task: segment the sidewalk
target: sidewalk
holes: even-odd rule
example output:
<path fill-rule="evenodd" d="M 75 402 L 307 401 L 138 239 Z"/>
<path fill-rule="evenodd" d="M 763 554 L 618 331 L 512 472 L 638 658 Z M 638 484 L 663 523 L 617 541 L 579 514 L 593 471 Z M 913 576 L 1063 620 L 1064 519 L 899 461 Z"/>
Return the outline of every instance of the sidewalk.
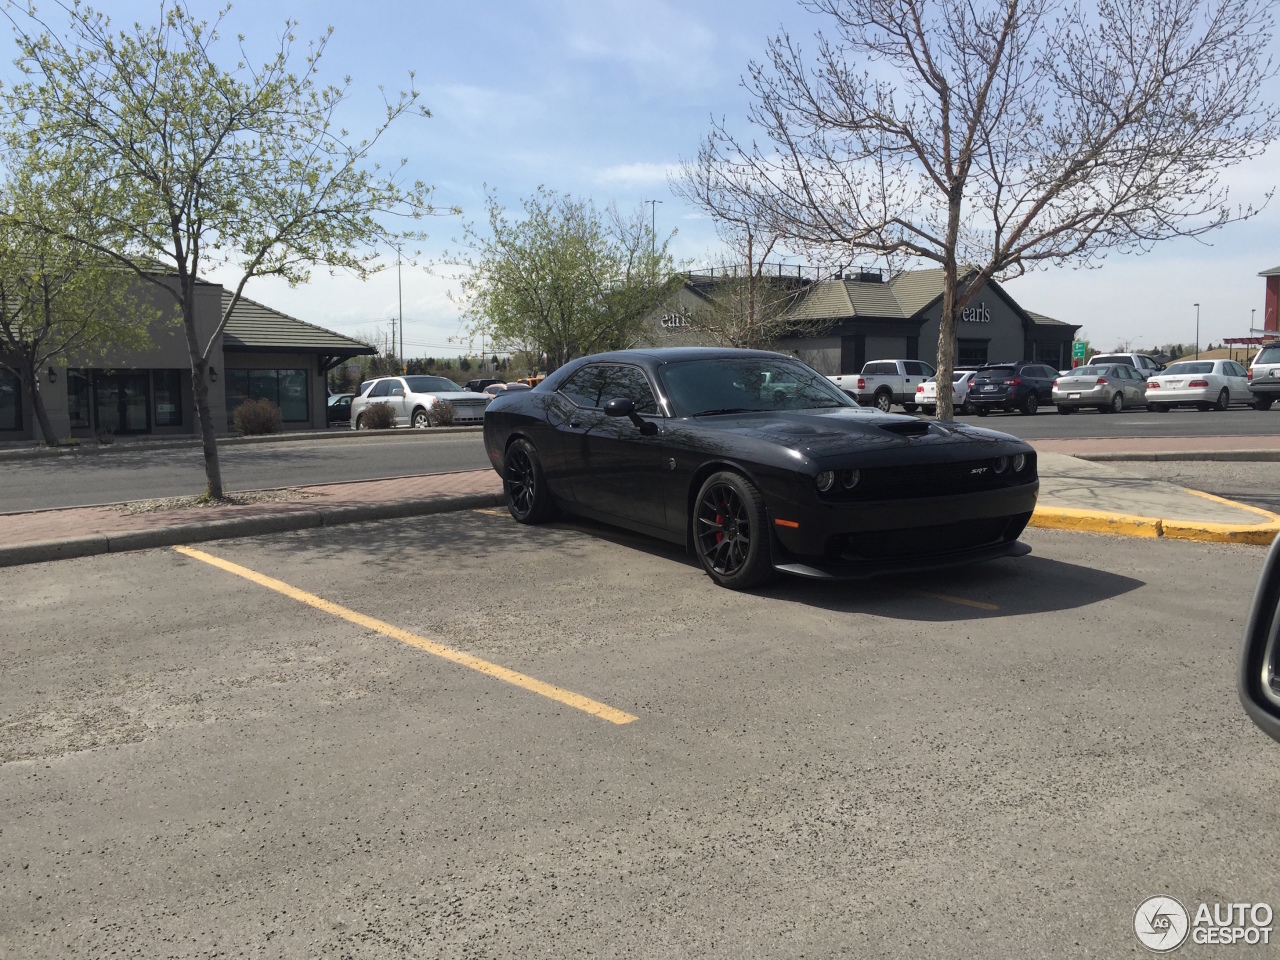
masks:
<path fill-rule="evenodd" d="M 80 507 L 0 515 L 0 566 L 151 547 L 379 519 L 420 515 L 501 503 L 501 480 L 492 469 L 463 472 L 290 488 L 302 499 L 209 507 L 190 507 L 131 514 L 110 506 Z"/>

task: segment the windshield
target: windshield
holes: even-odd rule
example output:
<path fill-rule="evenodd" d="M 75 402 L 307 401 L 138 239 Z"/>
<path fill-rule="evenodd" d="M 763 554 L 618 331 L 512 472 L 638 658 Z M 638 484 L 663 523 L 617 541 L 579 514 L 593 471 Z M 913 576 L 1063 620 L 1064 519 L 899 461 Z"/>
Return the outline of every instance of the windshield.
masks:
<path fill-rule="evenodd" d="M 800 362 L 781 357 L 763 357 L 706 359 L 671 363 L 661 367 L 661 378 L 669 398 L 681 414 L 694 416 L 729 413 L 791 410 L 856 406 L 855 402 L 823 376 Z"/>
<path fill-rule="evenodd" d="M 1164 371 L 1162 375 L 1178 375 L 1201 374 L 1208 374 L 1213 372 L 1213 363 L 1209 361 L 1200 361 L 1198 362 L 1184 362 L 1172 364 Z"/>
<path fill-rule="evenodd" d="M 410 391 L 414 393 L 461 392 L 461 387 L 449 379 L 435 376 L 409 376 L 404 378 Z"/>
<path fill-rule="evenodd" d="M 1108 374 L 1109 367 L 1098 365 L 1087 365 L 1072 369 L 1067 376 L 1072 377 L 1081 377 L 1102 376 Z"/>
<path fill-rule="evenodd" d="M 1016 368 L 1009 366 L 1003 367 L 995 367 L 983 369 L 974 374 L 974 379 L 996 379 L 1013 376 Z"/>
<path fill-rule="evenodd" d="M 1269 345 L 1262 348 L 1253 361 L 1256 363 L 1280 363 L 1280 345 Z"/>
<path fill-rule="evenodd" d="M 1133 358 L 1128 355 L 1099 355 L 1092 358 L 1091 364 L 1108 364 L 1119 363 L 1131 366 L 1135 365 Z"/>

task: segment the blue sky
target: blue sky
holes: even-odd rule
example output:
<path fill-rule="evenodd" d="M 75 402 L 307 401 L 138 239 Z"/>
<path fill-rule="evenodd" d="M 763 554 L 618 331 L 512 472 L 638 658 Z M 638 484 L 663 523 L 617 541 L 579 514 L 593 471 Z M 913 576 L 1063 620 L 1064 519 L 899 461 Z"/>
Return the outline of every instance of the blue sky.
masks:
<path fill-rule="evenodd" d="M 694 0 L 680 4 L 649 0 L 542 0 L 538 2 L 311 2 L 304 4 L 257 0 L 232 8 L 223 33 L 244 33 L 251 45 L 278 37 L 287 18 L 298 19 L 300 40 L 335 27 L 322 74 L 333 81 L 350 74 L 354 94 L 347 121 L 356 132 L 373 126 L 380 107 L 377 87 L 403 88 L 412 69 L 433 119 L 406 119 L 388 143 L 389 158 L 408 156 L 411 174 L 435 185 L 441 206 L 459 205 L 466 219 L 481 219 L 485 183 L 512 208 L 539 185 L 627 208 L 656 198 L 658 229 L 680 231 L 672 247 L 678 258 L 703 261 L 716 250 L 713 227 L 669 193 L 666 175 L 675 163 L 694 154 L 712 116 L 724 116 L 744 130 L 747 99 L 738 82 L 749 59 L 761 57 L 767 38 L 784 26 L 797 38 L 809 39 L 822 21 L 788 0 Z M 1251 307 L 1262 313 L 1263 283 L 1256 272 L 1280 264 L 1280 197 L 1261 217 L 1221 232 L 1208 242 L 1174 241 L 1143 257 L 1110 256 L 1103 270 L 1050 269 L 1012 283 L 1008 289 L 1024 306 L 1083 326 L 1095 343 L 1188 341 L 1194 336 L 1195 302 L 1201 303 L 1201 342 L 1247 333 Z M 395 268 L 367 282 L 318 272 L 309 285 L 293 289 L 271 280 L 252 282 L 246 294 L 307 320 L 348 333 L 373 332 L 398 310 Z M 403 274 L 406 353 L 411 356 L 457 354 L 460 326 L 448 279 L 407 268 Z M 1240 199 L 1256 199 L 1277 181 L 1274 162 L 1264 158 L 1228 176 Z M 101 5 L 117 22 L 154 19 L 159 4 L 120 1 Z M 428 255 L 452 247 L 461 232 L 458 218 L 429 223 Z M 212 17 L 218 6 L 194 2 L 193 8 Z"/>

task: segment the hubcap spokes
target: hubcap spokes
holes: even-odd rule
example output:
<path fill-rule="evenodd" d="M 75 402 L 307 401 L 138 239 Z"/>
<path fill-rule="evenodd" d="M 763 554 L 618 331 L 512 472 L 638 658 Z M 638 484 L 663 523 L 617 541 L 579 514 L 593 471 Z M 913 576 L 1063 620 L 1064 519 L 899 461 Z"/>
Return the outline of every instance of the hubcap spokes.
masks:
<path fill-rule="evenodd" d="M 521 450 L 516 450 L 507 459 L 507 479 L 512 504 L 521 515 L 527 514 L 531 508 L 534 497 L 534 474 L 532 464 L 527 454 Z"/>
<path fill-rule="evenodd" d="M 699 503 L 697 517 L 697 540 L 702 554 L 709 566 L 720 575 L 731 576 L 744 566 L 750 547 L 750 523 L 745 504 L 733 488 L 725 484 L 718 484 L 707 491 Z"/>

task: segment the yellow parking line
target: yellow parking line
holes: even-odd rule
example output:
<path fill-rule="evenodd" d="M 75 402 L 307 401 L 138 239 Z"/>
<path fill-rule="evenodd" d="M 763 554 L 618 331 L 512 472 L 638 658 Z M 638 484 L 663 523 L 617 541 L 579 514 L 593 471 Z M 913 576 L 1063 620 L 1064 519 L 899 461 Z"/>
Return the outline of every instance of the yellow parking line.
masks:
<path fill-rule="evenodd" d="M 495 508 L 474 508 L 473 512 L 486 515 L 510 519 L 511 515 L 508 511 Z"/>
<path fill-rule="evenodd" d="M 911 594 L 923 597 L 940 600 L 987 611 L 998 611 L 998 606 L 993 604 L 949 595 L 935 593 L 912 589 L 905 591 Z"/>
<path fill-rule="evenodd" d="M 602 703 L 440 644 L 376 619 L 341 606 L 245 567 L 187 546 L 174 546 L 175 551 L 246 579 L 298 601 L 421 650 L 619 725 L 636 721 L 637 717 Z"/>

